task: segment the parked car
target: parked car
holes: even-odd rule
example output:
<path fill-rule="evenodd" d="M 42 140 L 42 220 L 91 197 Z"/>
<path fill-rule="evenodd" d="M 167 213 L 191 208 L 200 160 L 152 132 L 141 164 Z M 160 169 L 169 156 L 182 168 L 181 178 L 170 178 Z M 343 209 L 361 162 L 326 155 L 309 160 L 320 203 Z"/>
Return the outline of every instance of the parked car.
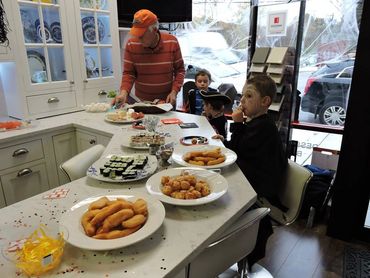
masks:
<path fill-rule="evenodd" d="M 352 79 L 352 75 L 354 63 L 354 59 L 347 59 L 323 64 L 319 69 L 311 74 L 307 81 L 304 91 L 301 103 L 301 111 L 313 113 L 315 117 L 319 116 L 320 123 L 330 125 L 342 126 L 345 123 L 348 96 Z"/>

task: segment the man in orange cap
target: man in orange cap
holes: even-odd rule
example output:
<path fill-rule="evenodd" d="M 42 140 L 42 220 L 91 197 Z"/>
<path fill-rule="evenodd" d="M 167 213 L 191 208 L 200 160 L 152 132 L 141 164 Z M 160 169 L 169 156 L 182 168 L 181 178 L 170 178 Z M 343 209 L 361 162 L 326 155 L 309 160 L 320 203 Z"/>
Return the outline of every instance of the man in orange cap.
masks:
<path fill-rule="evenodd" d="M 143 9 L 135 13 L 130 34 L 133 36 L 128 41 L 125 48 L 124 57 L 123 73 L 120 90 L 120 94 L 116 97 L 113 103 L 119 102 L 123 104 L 127 102 L 127 98 L 134 84 L 135 84 L 135 94 L 140 100 L 147 101 L 151 101 L 159 99 L 175 105 L 177 94 L 182 86 L 185 74 L 184 64 L 179 44 L 175 36 L 159 31 L 159 23 L 156 15 L 149 10 Z"/>

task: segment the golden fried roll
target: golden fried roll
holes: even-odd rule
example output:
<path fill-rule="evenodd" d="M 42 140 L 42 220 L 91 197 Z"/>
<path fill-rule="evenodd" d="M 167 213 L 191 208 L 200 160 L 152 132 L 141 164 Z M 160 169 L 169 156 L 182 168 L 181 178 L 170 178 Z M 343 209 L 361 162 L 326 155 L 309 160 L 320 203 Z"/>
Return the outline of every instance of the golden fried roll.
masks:
<path fill-rule="evenodd" d="M 210 188 L 208 186 L 204 186 L 201 191 L 201 193 L 203 197 L 209 195 L 210 193 Z"/>
<path fill-rule="evenodd" d="M 181 187 L 181 189 L 186 190 L 188 190 L 190 187 L 190 183 L 187 181 L 181 181 L 180 185 Z"/>
<path fill-rule="evenodd" d="M 104 233 L 108 232 L 121 223 L 126 220 L 132 217 L 134 214 L 133 210 L 129 209 L 123 209 L 113 214 L 108 216 L 104 221 L 102 227 L 102 233 Z"/>
<path fill-rule="evenodd" d="M 168 181 L 169 183 L 170 177 L 168 176 L 162 176 L 161 179 L 161 184 L 163 185 L 167 183 Z"/>
<path fill-rule="evenodd" d="M 221 157 L 215 160 L 209 161 L 207 164 L 207 166 L 216 165 L 222 163 L 226 160 L 226 157 L 224 156 Z"/>
<path fill-rule="evenodd" d="M 141 226 L 137 226 L 137 227 L 127 229 L 119 230 L 115 230 L 105 233 L 101 233 L 94 236 L 93 237 L 93 238 L 98 239 L 114 239 L 127 236 L 135 232 L 141 228 Z"/>
<path fill-rule="evenodd" d="M 113 214 L 122 209 L 121 201 L 116 201 L 116 202 L 100 210 L 100 212 L 92 218 L 91 223 L 91 224 L 95 226 L 99 224 L 105 220 L 108 216 Z"/>
<path fill-rule="evenodd" d="M 107 197 L 103 197 L 99 198 L 99 199 L 95 201 L 90 204 L 88 209 L 91 210 L 100 209 L 104 207 L 108 204 L 109 200 Z"/>
<path fill-rule="evenodd" d="M 95 210 L 89 210 L 84 213 L 81 219 L 81 223 L 87 235 L 90 236 L 94 235 L 96 231 L 96 227 L 90 223 L 90 220 L 97 215 L 100 211 L 99 209 Z"/>
<path fill-rule="evenodd" d="M 125 221 L 122 222 L 122 227 L 127 228 L 133 228 L 137 226 L 141 225 L 146 222 L 146 217 L 144 215 L 138 214 L 136 215 L 135 215 L 129 219 Z"/>
<path fill-rule="evenodd" d="M 133 203 L 133 209 L 136 215 L 137 214 L 141 214 L 145 216 L 147 213 L 147 205 L 146 201 L 140 198 Z"/>
<path fill-rule="evenodd" d="M 196 161 L 202 161 L 206 163 L 213 160 L 216 160 L 216 158 L 212 157 L 194 157 L 193 160 Z"/>
<path fill-rule="evenodd" d="M 199 161 L 189 160 L 188 163 L 201 166 L 204 166 L 206 164 L 202 161 Z"/>

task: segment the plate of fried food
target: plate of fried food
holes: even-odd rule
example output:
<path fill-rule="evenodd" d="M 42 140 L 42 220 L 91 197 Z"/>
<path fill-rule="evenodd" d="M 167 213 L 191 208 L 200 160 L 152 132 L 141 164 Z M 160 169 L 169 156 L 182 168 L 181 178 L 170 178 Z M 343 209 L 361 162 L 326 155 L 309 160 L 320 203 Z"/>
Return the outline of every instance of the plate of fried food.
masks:
<path fill-rule="evenodd" d="M 200 205 L 212 202 L 216 200 L 226 193 L 228 188 L 228 182 L 223 176 L 210 170 L 193 167 L 183 167 L 179 168 L 170 168 L 157 173 L 148 179 L 146 186 L 148 192 L 162 202 L 175 205 L 188 206 Z"/>
<path fill-rule="evenodd" d="M 173 161 L 182 166 L 206 168 L 207 169 L 212 169 L 224 167 L 232 164 L 236 161 L 237 157 L 236 153 L 228 148 L 212 145 L 195 145 L 191 146 L 178 146 L 174 151 L 172 157 Z"/>
<path fill-rule="evenodd" d="M 105 118 L 106 121 L 108 122 L 124 124 L 128 124 L 133 123 L 143 118 L 144 118 L 144 113 L 140 112 L 136 112 L 132 109 L 128 109 L 127 111 L 125 110 L 118 110 L 111 112 L 106 113 Z"/>
<path fill-rule="evenodd" d="M 101 195 L 88 198 L 81 201 L 69 209 L 62 217 L 60 221 L 60 231 L 67 234 L 65 240 L 76 247 L 89 250 L 110 250 L 128 246 L 144 239 L 156 231 L 163 223 L 165 216 L 165 210 L 162 203 L 156 199 L 148 195 L 124 194 L 119 194 Z"/>

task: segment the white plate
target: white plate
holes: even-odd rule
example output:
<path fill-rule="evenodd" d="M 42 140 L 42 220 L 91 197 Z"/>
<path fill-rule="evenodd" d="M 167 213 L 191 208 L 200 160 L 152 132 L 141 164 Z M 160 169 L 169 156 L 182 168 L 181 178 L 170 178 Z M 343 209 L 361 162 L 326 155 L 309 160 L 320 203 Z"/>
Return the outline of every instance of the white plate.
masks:
<path fill-rule="evenodd" d="M 172 158 L 176 163 L 183 166 L 194 167 L 209 169 L 221 168 L 232 164 L 236 161 L 237 157 L 236 153 L 233 151 L 227 148 L 219 146 L 211 145 L 200 145 L 188 146 L 184 146 L 178 145 L 175 149 L 173 153 Z M 222 163 L 210 166 L 200 166 L 188 163 L 184 161 L 183 157 L 186 153 L 194 151 L 206 151 L 217 148 L 221 148 L 221 152 L 226 156 L 226 160 Z"/>
<path fill-rule="evenodd" d="M 87 176 L 97 180 L 108 182 L 114 182 L 118 183 L 129 182 L 140 180 L 145 178 L 149 176 L 154 173 L 157 168 L 158 161 L 157 160 L 156 156 L 152 155 L 147 155 L 148 159 L 147 163 L 143 169 L 143 171 L 134 179 L 128 179 L 124 180 L 121 176 L 117 176 L 114 180 L 108 177 L 104 177 L 104 176 L 100 174 L 100 167 L 103 167 L 105 163 L 109 161 L 113 154 L 112 154 L 98 160 L 89 167 L 87 171 Z M 143 154 L 135 154 L 129 155 L 115 154 L 118 156 L 122 156 L 135 157 Z"/>
<path fill-rule="evenodd" d="M 145 133 L 152 134 L 152 133 L 140 131 L 135 131 L 137 132 L 128 132 L 127 135 L 121 140 L 123 141 L 121 145 L 124 147 L 128 147 L 128 148 L 145 150 L 149 149 L 149 146 L 133 146 L 130 144 L 131 138 L 131 136 Z M 168 137 L 164 135 L 162 135 L 166 138 L 164 138 L 165 144 L 171 143 L 174 140 L 170 140 L 172 139 Z"/>
<path fill-rule="evenodd" d="M 136 194 L 135 195 L 121 194 L 110 194 L 108 195 L 102 195 L 91 197 L 79 202 L 71 208 L 61 217 L 59 230 L 68 236 L 64 237 L 66 241 L 75 246 L 83 249 L 92 250 L 112 250 L 130 245 L 140 241 L 146 238 L 156 231 L 163 223 L 165 216 L 165 210 L 162 203 L 148 195 L 140 196 Z M 108 240 L 103 240 L 95 239 L 86 235 L 81 224 L 81 217 L 86 211 L 90 203 L 102 197 L 105 196 L 112 200 L 119 198 L 124 198 L 132 202 L 139 198 L 141 198 L 147 201 L 148 211 L 148 218 L 144 226 L 134 233 L 125 237 Z"/>
<path fill-rule="evenodd" d="M 180 168 L 171 168 L 157 173 L 149 178 L 146 184 L 146 187 L 149 193 L 161 201 L 165 203 L 182 206 L 191 206 L 204 204 L 209 203 L 216 200 L 226 193 L 228 188 L 228 183 L 226 179 L 219 174 L 209 170 L 192 167 L 182 167 Z M 186 200 L 173 198 L 169 196 L 163 194 L 161 190 L 161 178 L 164 176 L 168 176 L 172 177 L 181 175 L 184 170 L 197 177 L 197 179 L 201 179 L 206 181 L 209 184 L 211 193 L 207 196 L 196 199 L 190 199 Z"/>

